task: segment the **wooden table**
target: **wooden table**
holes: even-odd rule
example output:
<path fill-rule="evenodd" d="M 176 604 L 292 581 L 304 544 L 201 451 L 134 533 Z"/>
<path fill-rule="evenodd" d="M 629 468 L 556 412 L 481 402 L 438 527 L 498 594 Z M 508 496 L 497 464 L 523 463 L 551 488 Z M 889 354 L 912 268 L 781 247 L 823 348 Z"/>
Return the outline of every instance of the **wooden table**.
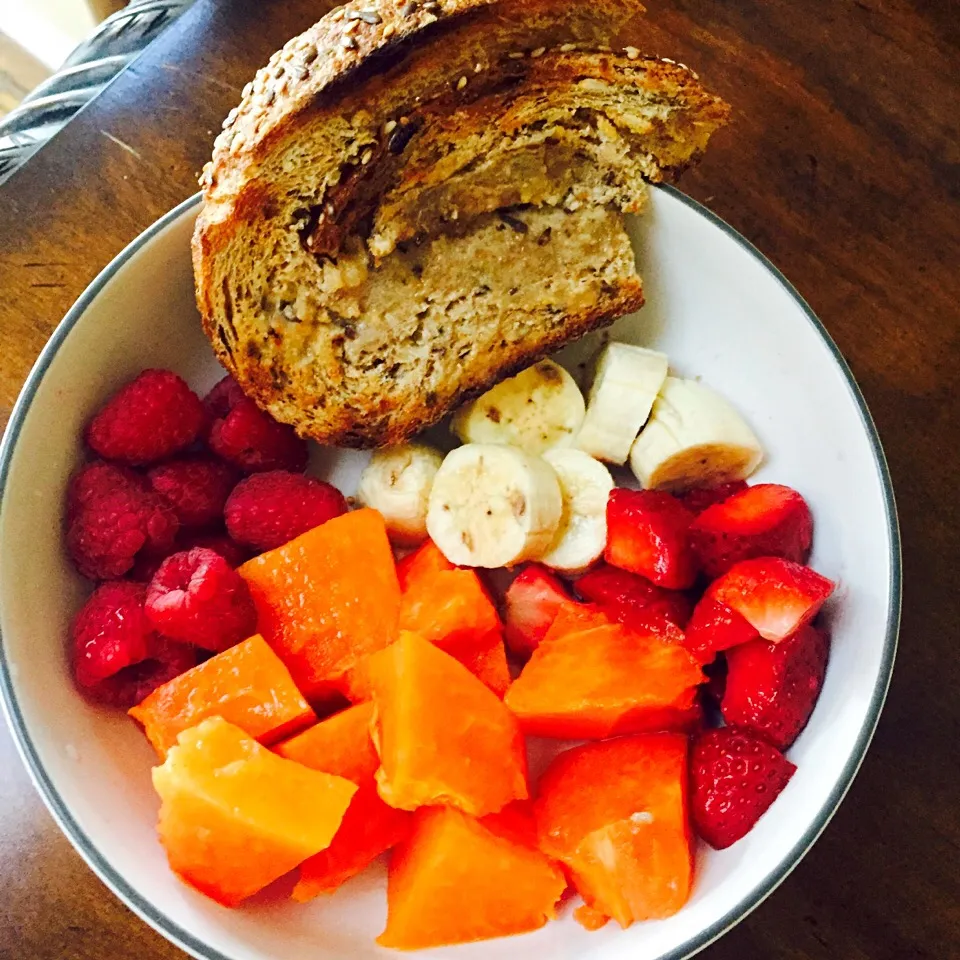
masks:
<path fill-rule="evenodd" d="M 730 0 L 663 0 L 650 12 L 647 50 L 690 63 L 735 107 L 735 123 L 712 144 L 709 159 L 683 185 L 768 253 L 807 298 L 848 357 L 870 404 L 891 462 L 903 530 L 906 594 L 899 661 L 886 709 L 870 753 L 846 801 L 821 840 L 774 896 L 704 955 L 712 960 L 788 957 L 797 960 L 940 960 L 960 956 L 960 639 L 960 550 L 960 410 L 958 316 L 960 297 L 960 16 L 951 0 Z M 191 194 L 218 125 L 247 79 L 278 45 L 314 21 L 326 7 L 316 0 L 201 0 L 0 190 L 0 413 L 4 421 L 33 360 L 63 313 L 103 265 L 161 213 Z M 0 957 L 19 960 L 158 960 L 182 955 L 128 912 L 97 880 L 62 837 L 34 792 L 5 731 L 0 733 Z"/>

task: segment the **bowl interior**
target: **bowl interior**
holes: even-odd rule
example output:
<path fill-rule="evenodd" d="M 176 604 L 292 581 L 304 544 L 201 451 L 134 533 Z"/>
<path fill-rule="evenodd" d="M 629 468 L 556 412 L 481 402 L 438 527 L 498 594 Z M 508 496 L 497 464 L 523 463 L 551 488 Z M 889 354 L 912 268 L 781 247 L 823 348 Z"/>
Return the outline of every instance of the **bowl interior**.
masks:
<path fill-rule="evenodd" d="M 816 838 L 852 777 L 875 723 L 892 664 L 898 597 L 897 547 L 890 492 L 872 426 L 841 361 L 797 297 L 775 272 L 729 229 L 674 191 L 657 189 L 648 212 L 631 225 L 649 303 L 640 313 L 617 322 L 611 336 L 664 350 L 680 375 L 700 377 L 730 398 L 751 422 L 768 452 L 758 478 L 796 486 L 811 504 L 817 521 L 812 565 L 840 583 L 826 611 L 834 644 L 823 694 L 809 725 L 790 752 L 799 772 L 755 830 L 735 846 L 720 853 L 700 849 L 695 895 L 680 914 L 667 920 L 586 934 L 569 915 L 531 935 L 432 952 L 465 960 L 520 960 L 533 953 L 558 958 L 679 958 L 704 945 L 768 893 Z M 150 784 L 151 748 L 130 720 L 89 706 L 75 693 L 68 672 L 63 638 L 85 588 L 65 560 L 60 541 L 63 494 L 68 476 L 81 460 L 80 432 L 89 414 L 113 389 L 148 365 L 174 368 L 200 391 L 213 384 L 221 372 L 202 334 L 194 306 L 188 243 L 196 208 L 187 203 L 133 245 L 81 298 L 39 362 L 7 435 L 7 471 L 0 523 L 0 626 L 3 638 L 3 684 L 9 717 L 38 787 L 73 842 L 106 882 L 147 920 L 196 956 L 240 960 L 383 956 L 373 942 L 385 919 L 383 865 L 307 906 L 264 894 L 241 910 L 225 910 L 185 887 L 169 871 L 153 830 L 158 806 Z M 365 454 L 316 449 L 312 468 L 352 493 Z M 600 341 L 594 336 L 560 354 L 576 375 Z"/>

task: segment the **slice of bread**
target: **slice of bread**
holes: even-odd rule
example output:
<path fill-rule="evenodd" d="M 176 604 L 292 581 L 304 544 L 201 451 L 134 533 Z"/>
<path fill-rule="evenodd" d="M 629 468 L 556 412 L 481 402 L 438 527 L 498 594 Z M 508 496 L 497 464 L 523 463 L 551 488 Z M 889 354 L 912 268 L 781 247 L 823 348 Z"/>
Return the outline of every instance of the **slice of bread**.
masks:
<path fill-rule="evenodd" d="M 701 154 L 712 132 L 726 120 L 727 106 L 703 90 L 693 73 L 680 65 L 643 58 L 635 48 L 606 49 L 641 8 L 625 0 L 563 3 L 559 0 L 427 0 L 421 3 L 353 0 L 289 43 L 256 78 L 227 122 L 202 180 L 206 197 L 193 240 L 198 302 L 206 331 L 223 362 L 249 394 L 276 417 L 324 443 L 359 446 L 397 444 L 437 420 L 457 404 L 568 341 L 641 306 L 643 296 L 621 215 L 642 208 L 646 181 L 674 178 Z"/>

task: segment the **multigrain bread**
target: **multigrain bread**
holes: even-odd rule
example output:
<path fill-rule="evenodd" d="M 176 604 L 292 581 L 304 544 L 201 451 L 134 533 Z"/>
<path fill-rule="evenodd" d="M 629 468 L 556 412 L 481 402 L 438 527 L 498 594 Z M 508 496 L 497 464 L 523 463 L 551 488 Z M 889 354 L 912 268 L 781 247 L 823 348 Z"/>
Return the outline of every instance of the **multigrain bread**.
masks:
<path fill-rule="evenodd" d="M 198 301 L 205 329 L 222 361 L 251 395 L 274 416 L 325 443 L 358 446 L 388 445 L 407 438 L 508 373 L 642 304 L 642 289 L 621 217 L 642 207 L 646 180 L 673 179 L 702 153 L 711 134 L 727 117 L 726 105 L 703 90 L 694 74 L 682 65 L 644 58 L 634 46 L 616 46 L 641 8 L 627 0 L 562 3 L 558 0 L 431 0 L 399 3 L 353 0 L 286 45 L 259 74 L 227 121 L 203 176 L 204 202 L 193 241 Z"/>

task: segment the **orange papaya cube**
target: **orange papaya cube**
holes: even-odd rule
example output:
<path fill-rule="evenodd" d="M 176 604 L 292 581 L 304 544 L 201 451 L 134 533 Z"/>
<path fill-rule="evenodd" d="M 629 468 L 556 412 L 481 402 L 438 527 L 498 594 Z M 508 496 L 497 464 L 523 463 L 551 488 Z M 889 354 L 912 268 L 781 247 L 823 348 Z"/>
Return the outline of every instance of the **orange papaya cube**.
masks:
<path fill-rule="evenodd" d="M 499 631 L 492 634 L 473 651 L 465 652 L 457 658 L 470 672 L 502 699 L 511 683 L 511 677 L 504 642 Z"/>
<path fill-rule="evenodd" d="M 225 906 L 235 906 L 330 844 L 358 787 L 340 777 L 316 771 L 278 756 L 222 717 L 212 717 L 180 733 L 177 744 L 168 751 L 165 763 L 153 769 L 153 783 L 162 800 L 157 830 L 173 871 L 190 885 Z"/>
<path fill-rule="evenodd" d="M 528 797 L 525 745 L 518 723 L 500 699 L 453 657 L 414 634 L 404 633 L 390 648 L 370 658 L 369 669 L 375 706 L 374 739 L 381 761 L 376 776 L 381 797 L 393 807 L 410 810 L 436 803 L 450 804 L 476 817 L 495 812 L 512 800 Z"/>
<path fill-rule="evenodd" d="M 630 630 L 619 624 L 610 624 L 542 641 L 507 692 L 504 700 L 528 735 L 572 739 L 597 739 L 646 731 L 687 728 L 698 719 L 697 686 L 705 679 L 695 659 L 681 647 L 662 643 L 657 635 Z"/>
<path fill-rule="evenodd" d="M 572 633 L 578 633 L 594 627 L 609 625 L 614 622 L 613 618 L 607 615 L 597 606 L 579 603 L 575 601 L 568 601 L 561 606 L 553 622 L 545 634 L 541 643 Z"/>
<path fill-rule="evenodd" d="M 331 892 L 365 868 L 372 860 L 404 838 L 409 832 L 411 814 L 391 808 L 379 797 L 374 778 L 379 761 L 370 738 L 370 727 L 373 716 L 373 703 L 367 702 L 346 709 L 276 747 L 277 753 L 311 768 L 346 778 L 357 784 L 358 789 L 330 846 L 301 864 L 299 880 L 292 893 L 294 900 L 306 901 L 321 893 Z"/>
<path fill-rule="evenodd" d="M 379 796 L 375 782 L 371 779 L 360 785 L 329 847 L 304 861 L 299 867 L 299 878 L 292 892 L 292 899 L 305 902 L 323 893 L 332 893 L 345 882 L 365 869 L 376 857 L 400 843 L 409 835 L 412 825 L 413 814 L 390 807 Z"/>
<path fill-rule="evenodd" d="M 176 741 L 179 733 L 214 715 L 219 715 L 262 743 L 269 744 L 313 722 L 316 718 L 281 661 L 260 635 L 254 636 L 214 656 L 156 689 L 128 713 L 143 726 L 148 738 L 162 760 Z"/>
<path fill-rule="evenodd" d="M 688 818 L 687 738 L 680 734 L 660 732 L 583 745 L 560 754 L 543 774 L 534 807 L 541 850 L 567 866 L 576 887 L 589 908 L 627 927 L 634 921 L 667 917 L 680 909 L 689 897 L 693 876 L 693 841 Z M 595 914 L 584 914 L 589 926 L 597 927 L 599 919 Z"/>
<path fill-rule="evenodd" d="M 490 831 L 515 843 L 537 849 L 539 845 L 534 811 L 533 800 L 514 800 L 498 812 L 483 817 L 479 822 Z"/>
<path fill-rule="evenodd" d="M 397 562 L 397 574 L 401 590 L 406 591 L 411 584 L 424 578 L 428 578 L 437 572 L 455 570 L 455 565 L 447 559 L 433 541 L 428 539 L 419 547 Z"/>
<path fill-rule="evenodd" d="M 434 573 L 411 582 L 402 595 L 398 629 L 411 632 L 455 655 L 462 650 L 474 649 L 493 633 L 499 632 L 501 626 L 498 614 L 475 571 L 471 570 L 448 570 Z"/>
<path fill-rule="evenodd" d="M 255 557 L 239 568 L 251 591 L 257 609 L 259 630 L 289 669 L 297 685 L 308 698 L 322 698 L 335 692 L 348 693 L 350 670 L 368 654 L 383 649 L 396 638 L 400 595 L 395 566 L 382 516 L 372 509 L 363 509 L 334 518 L 278 548 Z"/>
<path fill-rule="evenodd" d="M 388 876 L 388 916 L 386 928 L 377 941 L 382 946 L 400 949 L 417 949 L 468 942 L 536 930 L 556 915 L 556 905 L 567 885 L 564 876 L 542 853 L 492 833 L 477 821 L 450 807 L 437 807 L 420 810 L 414 816 L 415 826 L 411 837 L 393 853 Z"/>

